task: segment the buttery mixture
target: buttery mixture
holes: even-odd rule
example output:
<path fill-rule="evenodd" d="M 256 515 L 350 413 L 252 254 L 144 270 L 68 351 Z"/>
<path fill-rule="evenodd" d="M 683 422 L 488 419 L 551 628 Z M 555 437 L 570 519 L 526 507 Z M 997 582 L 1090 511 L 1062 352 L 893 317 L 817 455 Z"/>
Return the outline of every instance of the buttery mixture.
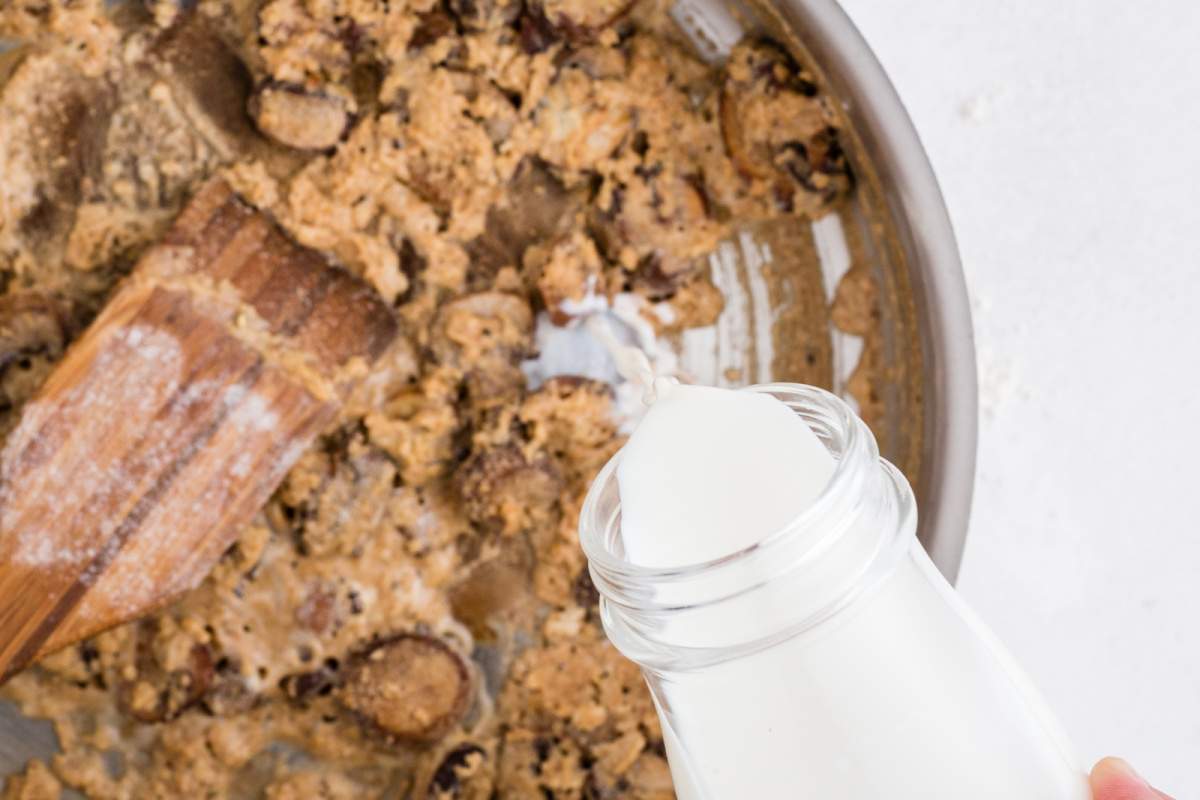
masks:
<path fill-rule="evenodd" d="M 397 310 L 404 332 L 357 395 L 202 585 L 155 614 L 58 653 L 10 681 L 2 691 L 28 715 L 53 718 L 62 752 L 7 779 L 5 798 L 57 798 L 65 786 L 95 798 L 206 797 L 326 798 L 672 798 L 657 715 L 637 669 L 606 643 L 575 528 L 589 480 L 622 443 L 610 385 L 564 375 L 532 386 L 520 365 L 534 355 L 538 315 L 564 326 L 596 299 L 632 297 L 662 335 L 714 322 L 723 299 L 708 277 L 706 256 L 738 227 L 788 216 L 818 216 L 852 188 L 831 110 L 809 74 L 770 41 L 743 41 L 719 68 L 699 61 L 658 0 L 160 0 L 104 12 L 101 0 L 10 0 L 0 5 L 0 37 L 22 43 L 0 61 L 0 433 L 12 429 L 25 402 L 120 279 L 206 177 L 219 173 L 249 202 L 272 214 L 292 237 L 369 281 Z"/>

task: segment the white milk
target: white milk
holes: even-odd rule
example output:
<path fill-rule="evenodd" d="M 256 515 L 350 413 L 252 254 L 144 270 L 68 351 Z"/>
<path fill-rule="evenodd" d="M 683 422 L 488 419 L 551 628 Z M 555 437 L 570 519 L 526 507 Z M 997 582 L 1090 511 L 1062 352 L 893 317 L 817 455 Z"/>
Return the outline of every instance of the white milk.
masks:
<path fill-rule="evenodd" d="M 616 645 L 643 666 L 658 706 L 678 795 L 685 800 L 741 800 L 745 798 L 812 798 L 816 800 L 1085 800 L 1090 794 L 1054 721 L 1009 657 L 969 612 L 917 544 L 911 493 L 902 476 L 880 459 L 868 431 L 837 398 L 807 387 L 770 387 L 771 394 L 658 384 L 658 398 L 620 455 L 598 479 L 583 513 L 581 532 L 604 603 L 605 626 Z M 834 455 L 796 412 L 818 421 Z"/>
<path fill-rule="evenodd" d="M 779 530 L 816 499 L 833 473 L 834 459 L 803 421 L 783 404 L 768 395 L 697 386 L 684 386 L 661 380 L 655 383 L 657 397 L 626 445 L 618 470 L 626 556 L 634 564 L 655 567 L 672 567 L 697 564 L 739 552 Z"/>

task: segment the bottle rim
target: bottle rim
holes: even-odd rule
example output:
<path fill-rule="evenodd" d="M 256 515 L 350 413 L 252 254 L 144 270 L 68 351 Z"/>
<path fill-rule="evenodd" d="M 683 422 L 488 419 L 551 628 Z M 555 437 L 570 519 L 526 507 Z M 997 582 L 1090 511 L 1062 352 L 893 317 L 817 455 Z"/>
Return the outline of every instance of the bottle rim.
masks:
<path fill-rule="evenodd" d="M 770 383 L 750 386 L 739 390 L 772 395 L 800 414 L 835 455 L 837 461 L 831 478 L 811 505 L 799 513 L 788 523 L 755 543 L 735 552 L 713 559 L 672 567 L 652 567 L 633 564 L 618 553 L 620 502 L 607 511 L 604 507 L 605 491 L 612 491 L 623 450 L 613 456 L 595 478 L 584 501 L 580 515 L 579 536 L 583 550 L 592 568 L 610 580 L 661 583 L 683 581 L 701 574 L 779 550 L 820 526 L 828 525 L 831 510 L 844 503 L 849 484 L 857 483 L 865 464 L 874 469 L 879 459 L 877 445 L 870 431 L 844 400 L 823 389 L 803 384 Z"/>
<path fill-rule="evenodd" d="M 804 419 L 836 458 L 833 476 L 814 502 L 787 524 L 749 547 L 716 559 L 677 567 L 646 567 L 626 562 L 621 551 L 619 495 L 615 473 L 621 454 L 616 454 L 594 480 L 581 510 L 579 535 L 600 600 L 601 617 L 610 641 L 646 671 L 693 669 L 734 659 L 821 626 L 870 593 L 915 543 L 916 510 L 909 484 L 894 466 L 880 458 L 873 434 L 844 401 L 825 390 L 798 384 L 772 383 L 745 389 L 773 395 Z M 802 591 L 801 586 L 815 587 L 811 602 L 788 607 L 787 618 L 729 633 L 701 634 L 702 644 L 691 635 L 680 640 L 678 627 L 665 628 L 667 621 L 682 614 L 694 620 L 697 612 L 732 602 L 773 585 Z"/>

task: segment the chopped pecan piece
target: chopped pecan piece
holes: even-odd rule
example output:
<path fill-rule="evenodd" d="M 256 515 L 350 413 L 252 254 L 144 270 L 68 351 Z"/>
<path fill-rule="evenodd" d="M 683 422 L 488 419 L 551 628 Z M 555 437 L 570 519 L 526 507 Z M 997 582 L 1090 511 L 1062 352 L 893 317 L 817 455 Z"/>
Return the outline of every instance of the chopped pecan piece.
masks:
<path fill-rule="evenodd" d="M 375 644 L 351 665 L 344 683 L 336 692 L 339 701 L 389 738 L 400 741 L 419 742 L 436 741 L 452 729 L 464 716 L 470 705 L 472 679 L 463 659 L 444 642 L 428 636 L 406 634 Z"/>
<path fill-rule="evenodd" d="M 260 131 L 281 144 L 300 150 L 325 150 L 336 146 L 349 127 L 351 116 L 347 99 L 333 92 L 309 91 L 302 87 L 269 82 L 260 88 L 250 100 L 249 110 Z"/>

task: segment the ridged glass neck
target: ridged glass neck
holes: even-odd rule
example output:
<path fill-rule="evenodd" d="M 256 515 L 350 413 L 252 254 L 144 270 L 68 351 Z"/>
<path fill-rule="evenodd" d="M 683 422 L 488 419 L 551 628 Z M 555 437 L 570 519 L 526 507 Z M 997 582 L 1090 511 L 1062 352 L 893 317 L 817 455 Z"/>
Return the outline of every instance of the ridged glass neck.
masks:
<path fill-rule="evenodd" d="M 911 491 L 902 475 L 880 457 L 873 435 L 842 400 L 818 388 L 789 384 L 773 384 L 748 388 L 777 397 L 799 415 L 827 446 L 837 462 L 833 477 L 817 500 L 790 523 L 749 548 L 713 561 L 675 568 L 645 568 L 626 561 L 621 533 L 621 507 L 616 475 L 620 452 L 607 464 L 594 483 L 582 509 L 580 535 L 601 600 L 602 619 L 610 639 L 628 657 L 650 670 L 694 669 L 738 657 L 811 630 L 835 616 L 892 569 L 915 535 L 916 513 Z"/>

